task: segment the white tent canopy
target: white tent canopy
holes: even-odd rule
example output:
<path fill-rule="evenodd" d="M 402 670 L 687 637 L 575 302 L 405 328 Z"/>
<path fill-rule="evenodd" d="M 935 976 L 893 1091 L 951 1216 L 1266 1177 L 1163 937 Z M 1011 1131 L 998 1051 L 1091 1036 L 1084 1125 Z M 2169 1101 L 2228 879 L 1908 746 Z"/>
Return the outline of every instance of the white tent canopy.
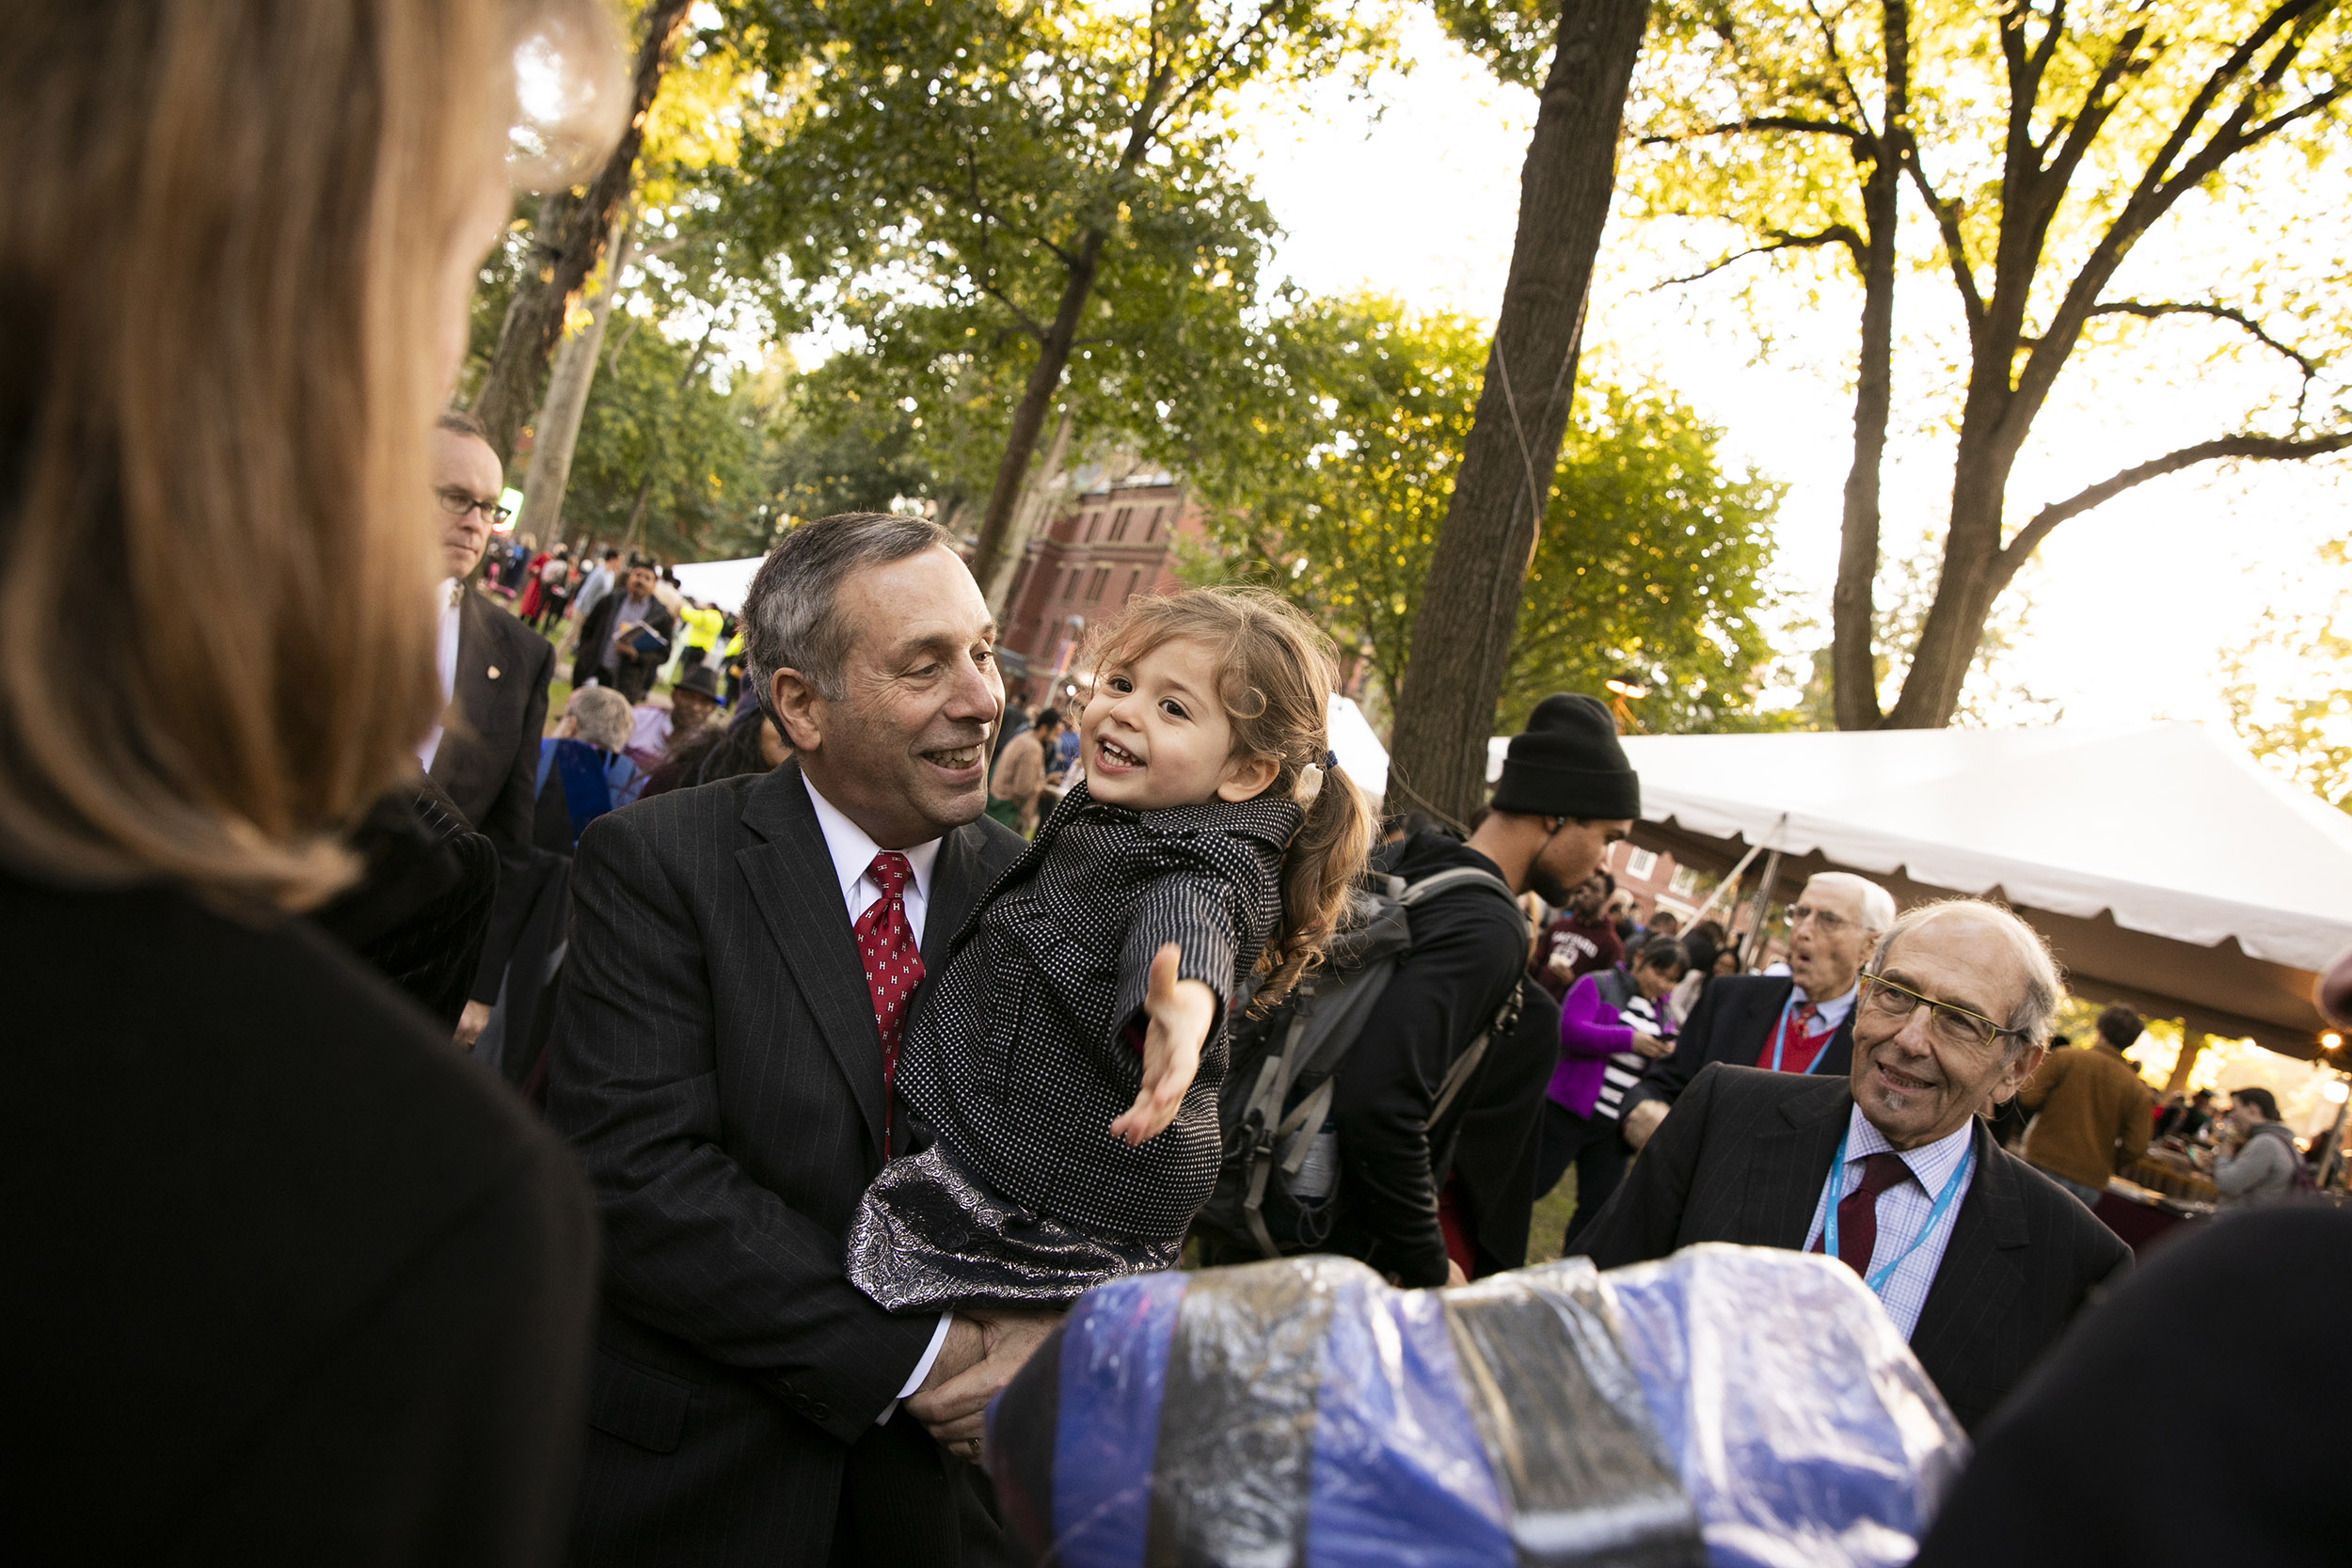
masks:
<path fill-rule="evenodd" d="M 1998 892 L 2049 935 L 2082 990 L 2192 1016 L 2195 1026 L 2309 1054 L 2320 1022 L 2309 1001 L 2309 975 L 2352 945 L 2352 817 L 2332 810 L 2193 723 L 2099 727 L 1626 737 L 1626 751 L 1641 776 L 1645 822 L 1635 836 L 1689 863 L 1724 869 L 1746 845 L 1782 852 L 1807 871 L 1834 865 L 1883 880 L 1902 899 Z M 1498 769 L 1505 740 L 1496 740 L 1489 758 Z M 1781 897 L 1797 886 L 1784 870 Z"/>
<path fill-rule="evenodd" d="M 707 602 L 729 613 L 739 613 L 742 601 L 765 556 L 680 564 L 672 567 L 682 594 L 691 598 Z"/>

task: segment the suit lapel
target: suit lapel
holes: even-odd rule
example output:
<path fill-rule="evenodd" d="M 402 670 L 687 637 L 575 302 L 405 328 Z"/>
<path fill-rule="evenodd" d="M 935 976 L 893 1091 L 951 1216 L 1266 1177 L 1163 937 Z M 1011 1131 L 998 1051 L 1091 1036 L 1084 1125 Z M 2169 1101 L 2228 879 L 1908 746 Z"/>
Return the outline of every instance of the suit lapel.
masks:
<path fill-rule="evenodd" d="M 1968 1356 L 1981 1349 L 1988 1327 L 2007 1323 L 2019 1290 L 2029 1232 L 2016 1174 L 1979 1119 L 1971 1135 L 1976 1167 L 1932 1284 L 1910 1339 L 1915 1354 L 1939 1386 L 1949 1389 L 1969 1374 Z"/>
<path fill-rule="evenodd" d="M 1812 1218 L 1838 1143 L 1848 1125 L 1852 1102 L 1849 1095 L 1821 1096 L 1810 1091 L 1783 1099 L 1754 1138 L 1743 1199 L 1741 1242 L 1800 1251 L 1805 1246 Z M 1780 1081 L 1795 1085 L 1806 1081 L 1791 1074 Z"/>
<path fill-rule="evenodd" d="M 1850 1007 L 1831 1040 L 1810 1070 L 1815 1075 L 1850 1079 L 1853 1039 L 1852 1030 L 1855 1008 Z"/>
<path fill-rule="evenodd" d="M 871 996 L 831 856 L 798 768 L 787 762 L 749 788 L 741 820 L 765 842 L 738 851 L 738 863 L 792 980 L 806 1000 L 823 1039 L 851 1088 L 876 1150 L 882 1148 L 884 1111 L 881 1043 L 873 1014 Z"/>

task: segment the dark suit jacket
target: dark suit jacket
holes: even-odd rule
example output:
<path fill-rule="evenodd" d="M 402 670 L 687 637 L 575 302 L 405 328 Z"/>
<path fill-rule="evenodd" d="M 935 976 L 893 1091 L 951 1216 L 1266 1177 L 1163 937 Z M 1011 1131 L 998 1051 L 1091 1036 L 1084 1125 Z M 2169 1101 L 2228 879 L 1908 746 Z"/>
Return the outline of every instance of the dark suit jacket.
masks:
<path fill-rule="evenodd" d="M 1801 1249 L 1853 1103 L 1846 1081 L 1713 1065 L 1696 1077 L 1575 1247 L 1604 1269 L 1661 1258 L 1699 1241 Z M 1977 1165 L 1932 1286 L 1911 1338 L 1911 1347 L 1963 1426 L 1973 1430 L 2018 1382 L 2098 1288 L 2129 1267 L 2130 1251 L 2076 1200 L 1995 1145 L 1979 1122 L 1973 1132 Z"/>
<path fill-rule="evenodd" d="M 618 610 L 628 596 L 625 586 L 618 584 L 596 602 L 582 624 L 571 679 L 576 689 L 600 673 L 602 656 Z M 673 613 L 657 600 L 650 600 L 644 624 L 666 639 L 675 639 L 675 625 Z M 658 668 L 658 661 L 644 660 L 624 650 L 617 655 L 621 671 L 640 666 Z"/>
<path fill-rule="evenodd" d="M 1644 1100 L 1659 1100 L 1670 1107 L 1704 1067 L 1717 1062 L 1754 1068 L 1796 985 L 1790 976 L 1715 976 L 1706 983 L 1699 1001 L 1677 1033 L 1674 1054 L 1652 1063 L 1641 1082 L 1627 1093 L 1621 1110 L 1629 1113 Z M 1851 1006 L 1811 1072 L 1844 1084 L 1851 1071 L 1853 1014 Z"/>
<path fill-rule="evenodd" d="M 937 1315 L 888 1316 L 845 1279 L 843 1232 L 883 1159 L 884 1088 L 871 1000 L 832 860 L 798 767 L 774 770 L 667 794 L 598 818 L 582 836 L 573 868 L 574 928 L 549 1064 L 548 1116 L 580 1150 L 598 1196 L 607 1234 L 606 1307 L 592 1382 L 589 1445 L 573 1547 L 580 1563 L 824 1564 L 834 1559 L 927 1568 L 994 1554 L 993 1525 L 972 1517 L 972 1470 L 944 1454 L 905 1413 L 876 1426 L 929 1345 Z M 946 835 L 930 889 L 922 958 L 933 975 L 972 907 L 1024 843 L 985 817 Z"/>
<path fill-rule="evenodd" d="M 500 881 L 498 854 L 488 839 L 471 829 L 450 799 L 429 778 L 421 777 L 383 797 L 346 842 L 366 860 L 361 880 L 312 913 L 312 923 L 343 942 L 361 960 L 421 1005 L 447 1030 L 454 1029 L 475 981 Z"/>
<path fill-rule="evenodd" d="M 476 829 L 502 847 L 529 844 L 540 740 L 543 735 L 554 651 L 547 640 L 470 587 L 460 599 L 458 647 L 451 721 L 447 722 L 429 773 Z"/>
<path fill-rule="evenodd" d="M 453 1051 L 443 1029 L 305 920 L 246 924 L 175 892 L 64 893 L 0 874 L 0 942 L 21 970 L 7 1029 L 9 1084 L 0 1101 L 0 1332 L 15 1352 L 0 1361 L 0 1403 L 15 1434 L 0 1470 L 0 1542 L 17 1563 L 471 1564 L 494 1568 L 558 1561 L 570 1509 L 596 1282 L 594 1210 L 574 1159 L 502 1085 Z"/>
<path fill-rule="evenodd" d="M 2344 1412 L 2352 1403 L 2352 1360 L 2323 1347 L 2299 1354 L 2310 1327 L 2339 1322 L 2352 1289 L 2352 1214 L 2321 1206 L 2280 1205 L 2211 1225 L 2164 1247 L 2074 1329 L 1980 1434 L 1975 1457 L 1938 1515 L 1914 1568 L 2333 1568 L 2345 1560 L 2352 1510 L 2339 1458 Z M 2183 1472 L 2150 1454 L 2186 1421 L 2195 1422 L 2193 1503 L 2185 1498 Z M 2227 1369 L 2212 1389 L 2187 1388 L 2169 1369 Z"/>

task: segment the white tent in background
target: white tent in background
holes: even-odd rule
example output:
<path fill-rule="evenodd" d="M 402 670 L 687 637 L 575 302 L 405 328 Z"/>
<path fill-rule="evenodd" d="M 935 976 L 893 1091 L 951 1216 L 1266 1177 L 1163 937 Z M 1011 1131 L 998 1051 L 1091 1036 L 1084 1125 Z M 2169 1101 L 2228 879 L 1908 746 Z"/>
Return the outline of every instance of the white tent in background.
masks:
<path fill-rule="evenodd" d="M 1355 701 L 1335 693 L 1330 700 L 1327 727 L 1330 748 L 1343 770 L 1363 793 L 1375 803 L 1385 793 L 1390 757 Z"/>
<path fill-rule="evenodd" d="M 1774 897 L 1791 897 L 1803 876 L 1833 866 L 1872 876 L 1905 904 L 1958 893 L 2003 896 L 2050 939 L 2082 995 L 2127 1002 L 2159 1017 L 2185 1017 L 2192 1029 L 2311 1057 L 2325 1026 L 2310 1001 L 2313 975 L 2352 944 L 2352 817 L 2331 809 L 2193 723 L 2101 727 L 1625 737 L 1625 750 L 1642 778 L 1643 812 L 1635 842 L 1707 870 L 1726 871 L 1753 846 L 1777 863 Z M 1499 768 L 1504 739 L 1490 744 L 1490 773 Z"/>
<path fill-rule="evenodd" d="M 753 579 L 765 558 L 755 557 L 679 564 L 672 568 L 682 593 L 688 597 L 714 605 L 728 613 L 738 613 Z"/>

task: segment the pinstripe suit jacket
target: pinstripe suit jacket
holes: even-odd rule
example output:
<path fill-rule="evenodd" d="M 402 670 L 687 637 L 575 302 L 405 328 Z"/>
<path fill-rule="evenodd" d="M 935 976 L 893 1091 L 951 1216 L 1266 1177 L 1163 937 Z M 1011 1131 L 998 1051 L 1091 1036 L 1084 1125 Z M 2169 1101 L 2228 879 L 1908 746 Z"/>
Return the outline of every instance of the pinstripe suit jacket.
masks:
<path fill-rule="evenodd" d="M 974 1537 L 970 1477 L 903 1414 L 875 1425 L 922 1355 L 937 1319 L 887 1316 L 844 1278 L 842 1231 L 884 1159 L 882 1057 L 869 993 L 831 858 L 797 766 L 664 795 L 598 819 L 581 838 L 573 877 L 574 926 L 550 1064 L 548 1115 L 586 1163 L 604 1222 L 606 1279 L 574 1561 L 627 1563 L 950 1563 L 991 1556 Z M 972 905 L 1024 845 L 985 817 L 946 834 L 933 871 L 922 956 L 934 973 Z M 857 1537 L 847 1554 L 831 1540 L 840 1518 Z"/>
<path fill-rule="evenodd" d="M 1701 1069 L 1574 1249 L 1604 1269 L 1656 1259 L 1700 1241 L 1801 1249 L 1853 1102 L 1846 1079 L 1780 1073 L 1718 1064 Z M 1932 1287 L 1911 1338 L 1911 1347 L 1963 1426 L 1973 1431 L 2016 1384 L 2095 1291 L 2129 1267 L 2129 1249 L 2074 1199 L 1998 1147 L 1979 1121 L 1974 1132 L 1976 1168 Z"/>

